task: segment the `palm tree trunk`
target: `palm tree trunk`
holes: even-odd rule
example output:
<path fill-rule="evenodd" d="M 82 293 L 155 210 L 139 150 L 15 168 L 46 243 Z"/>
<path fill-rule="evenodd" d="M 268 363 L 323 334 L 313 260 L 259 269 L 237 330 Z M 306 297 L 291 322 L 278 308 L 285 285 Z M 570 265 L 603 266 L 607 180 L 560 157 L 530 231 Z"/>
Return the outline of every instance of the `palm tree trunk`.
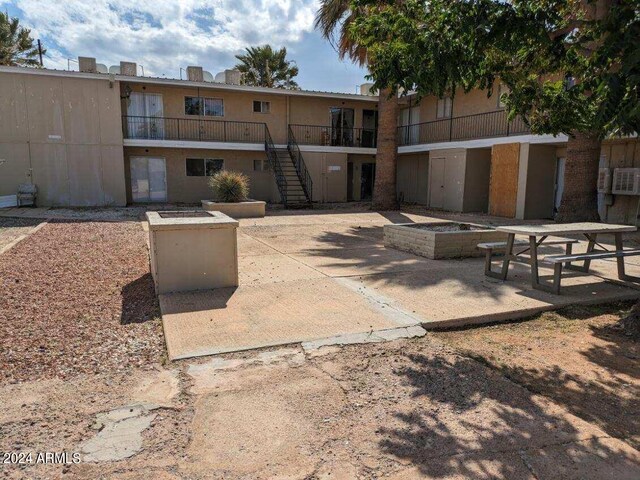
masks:
<path fill-rule="evenodd" d="M 372 209 L 379 210 L 393 210 L 398 208 L 396 189 L 397 153 L 397 120 L 399 108 L 397 95 L 389 89 L 382 89 L 379 95 L 378 120 L 378 132 L 375 179 L 373 194 Z"/>
<path fill-rule="evenodd" d="M 620 326 L 623 330 L 626 335 L 632 338 L 640 340 L 640 301 L 636 303 L 627 316 L 621 319 Z"/>
<path fill-rule="evenodd" d="M 602 140 L 600 135 L 596 132 L 575 132 L 568 138 L 567 153 L 564 177 L 564 190 L 557 216 L 555 220 L 560 223 L 593 221 L 600 222 L 597 201 L 597 182 Z"/>

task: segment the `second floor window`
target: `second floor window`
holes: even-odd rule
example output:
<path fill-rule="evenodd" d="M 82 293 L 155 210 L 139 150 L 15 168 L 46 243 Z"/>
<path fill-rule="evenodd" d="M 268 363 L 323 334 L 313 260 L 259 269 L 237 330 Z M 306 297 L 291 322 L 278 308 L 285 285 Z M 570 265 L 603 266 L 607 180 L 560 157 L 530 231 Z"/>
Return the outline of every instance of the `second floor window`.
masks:
<path fill-rule="evenodd" d="M 450 118 L 452 115 L 452 98 L 448 96 L 438 99 L 437 103 L 437 107 L 436 118 L 440 119 L 441 118 Z"/>
<path fill-rule="evenodd" d="M 185 96 L 185 115 L 214 116 L 224 116 L 224 109 L 223 100 L 221 99 L 205 97 L 197 97 Z"/>
<path fill-rule="evenodd" d="M 223 169 L 224 163 L 223 159 L 214 159 L 192 158 L 186 158 L 186 176 L 211 176 Z"/>
<path fill-rule="evenodd" d="M 253 101 L 253 112 L 256 113 L 270 113 L 270 102 L 260 101 Z"/>

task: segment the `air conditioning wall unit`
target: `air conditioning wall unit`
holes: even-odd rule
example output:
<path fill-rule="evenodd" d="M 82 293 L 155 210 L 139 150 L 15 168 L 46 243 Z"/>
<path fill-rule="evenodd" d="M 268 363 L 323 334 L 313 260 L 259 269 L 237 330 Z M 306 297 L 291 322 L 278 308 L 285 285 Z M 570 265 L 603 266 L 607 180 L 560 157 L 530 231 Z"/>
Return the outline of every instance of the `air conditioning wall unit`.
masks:
<path fill-rule="evenodd" d="M 612 187 L 612 193 L 618 195 L 640 195 L 640 168 L 614 168 Z"/>
<path fill-rule="evenodd" d="M 610 168 L 600 168 L 598 178 L 597 185 L 597 189 L 598 193 L 610 194 L 612 190 L 612 173 Z"/>

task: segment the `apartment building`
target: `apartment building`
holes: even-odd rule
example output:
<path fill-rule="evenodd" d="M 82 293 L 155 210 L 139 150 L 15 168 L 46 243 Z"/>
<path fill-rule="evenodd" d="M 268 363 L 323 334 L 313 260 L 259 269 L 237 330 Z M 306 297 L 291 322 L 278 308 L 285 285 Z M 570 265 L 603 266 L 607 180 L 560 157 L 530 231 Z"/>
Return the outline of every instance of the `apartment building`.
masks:
<path fill-rule="evenodd" d="M 138 76 L 136 65 L 124 62 L 108 71 L 90 58 L 80 58 L 80 72 L 0 67 L 0 205 L 10 205 L 20 183 L 36 183 L 39 205 L 99 206 L 154 202 L 196 203 L 211 196 L 207 177 L 221 169 L 241 171 L 250 176 L 252 198 L 291 205 L 312 202 L 338 202 L 371 199 L 375 175 L 377 100 L 364 85 L 361 94 L 281 90 L 239 85 L 238 72 L 225 71 L 215 77 L 198 67 L 188 67 L 185 80 Z M 452 99 L 402 97 L 399 121 L 398 195 L 402 201 L 450 211 L 483 212 L 514 218 L 552 218 L 561 196 L 566 137 L 531 135 L 522 120 L 508 121 L 498 94 L 488 98 L 484 91 L 460 92 Z M 635 139 L 606 141 L 601 162 L 612 177 L 615 168 L 640 167 L 640 153 Z M 601 212 L 608 221 L 637 223 L 638 195 L 615 195 L 603 185 L 601 197 Z"/>

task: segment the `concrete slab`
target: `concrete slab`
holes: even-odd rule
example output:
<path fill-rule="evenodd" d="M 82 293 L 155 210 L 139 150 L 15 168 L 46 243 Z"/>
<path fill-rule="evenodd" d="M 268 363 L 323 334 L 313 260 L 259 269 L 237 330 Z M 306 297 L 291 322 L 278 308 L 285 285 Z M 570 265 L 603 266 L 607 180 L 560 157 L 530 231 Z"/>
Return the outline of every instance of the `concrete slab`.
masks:
<path fill-rule="evenodd" d="M 324 274 L 300 262 L 294 260 L 285 255 L 276 253 L 267 255 L 252 255 L 239 257 L 239 273 L 240 285 L 245 286 L 253 286 L 270 283 L 275 283 L 327 277 Z"/>
<path fill-rule="evenodd" d="M 423 319 L 422 325 L 426 328 L 440 328 L 526 317 L 538 312 L 559 308 L 571 304 L 585 304 L 638 298 L 638 290 L 606 281 L 597 276 L 570 272 L 563 280 L 562 296 L 533 289 L 530 284 L 529 267 L 522 265 L 512 265 L 508 280 L 505 282 L 484 276 L 482 259 L 468 259 L 463 261 L 431 261 L 435 264 L 421 271 L 397 274 L 389 273 L 351 278 L 370 290 L 393 300 L 391 306 L 409 311 Z M 542 279 L 550 280 L 553 271 L 542 268 Z"/>
<path fill-rule="evenodd" d="M 265 255 L 278 253 L 277 251 L 263 242 L 255 239 L 250 236 L 240 232 L 239 231 L 237 236 L 238 248 L 238 253 L 239 257 L 258 255 Z"/>
<path fill-rule="evenodd" d="M 293 343 L 352 333 L 360 333 L 406 326 L 406 322 L 398 324 L 396 312 L 390 309 L 388 314 L 370 305 L 369 300 L 346 288 L 341 288 L 334 279 L 323 278 L 291 282 L 267 283 L 253 287 L 241 286 L 237 289 L 219 289 L 211 291 L 160 295 L 160 303 L 169 358 L 177 359 Z"/>

